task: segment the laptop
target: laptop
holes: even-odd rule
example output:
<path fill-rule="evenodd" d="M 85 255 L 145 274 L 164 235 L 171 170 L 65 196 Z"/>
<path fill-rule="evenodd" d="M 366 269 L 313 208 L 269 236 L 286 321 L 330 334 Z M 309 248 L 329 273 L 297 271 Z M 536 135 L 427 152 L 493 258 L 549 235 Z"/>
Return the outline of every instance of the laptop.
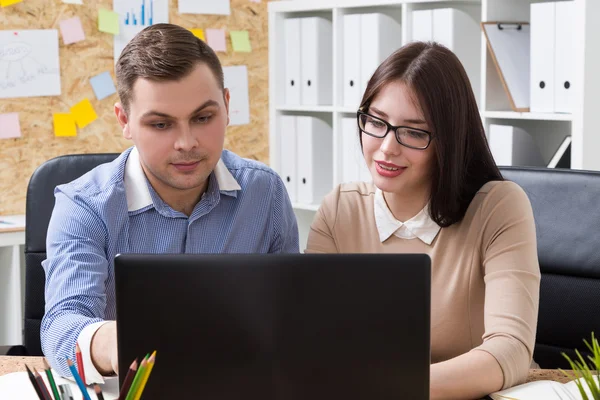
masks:
<path fill-rule="evenodd" d="M 166 399 L 244 400 L 249 399 L 276 400 L 429 399 L 431 258 L 423 254 L 264 254 L 162 255 L 130 254 L 115 256 L 116 300 L 120 382 L 122 382 L 132 361 L 157 350 L 156 363 L 143 395 L 143 400 Z"/>

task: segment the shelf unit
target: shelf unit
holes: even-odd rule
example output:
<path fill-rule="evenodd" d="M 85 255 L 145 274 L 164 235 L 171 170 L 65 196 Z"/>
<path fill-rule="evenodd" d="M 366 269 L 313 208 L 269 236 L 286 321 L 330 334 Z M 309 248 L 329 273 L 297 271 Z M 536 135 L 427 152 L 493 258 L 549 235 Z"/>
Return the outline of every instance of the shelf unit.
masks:
<path fill-rule="evenodd" d="M 280 172 L 281 164 L 278 118 L 283 115 L 308 115 L 327 120 L 332 125 L 333 139 L 332 170 L 320 172 L 332 174 L 334 187 L 341 182 L 341 119 L 355 115 L 356 108 L 344 106 L 342 85 L 343 75 L 343 17 L 347 14 L 379 12 L 388 14 L 401 23 L 402 45 L 412 41 L 412 11 L 426 9 L 455 8 L 467 13 L 477 21 L 496 21 L 517 22 L 530 21 L 530 5 L 548 0 L 463 0 L 459 1 L 417 0 L 292 0 L 269 3 L 269 70 L 270 164 L 276 171 Z M 597 95 L 600 91 L 600 53 L 596 50 L 600 44 L 600 25 L 596 20 L 600 13 L 600 0 L 573 0 L 576 10 L 574 31 L 575 47 L 573 86 L 575 94 L 575 104 L 573 114 L 516 112 L 511 110 L 508 99 L 489 53 L 484 35 L 480 30 L 480 70 L 470 78 L 480 107 L 482 120 L 487 133 L 491 124 L 510 125 L 522 128 L 531 134 L 538 145 L 543 157 L 549 160 L 556 149 L 567 135 L 572 135 L 571 156 L 571 167 L 577 169 L 600 170 L 600 132 L 600 100 Z M 283 26 L 285 18 L 323 16 L 332 22 L 333 57 L 332 66 L 333 104 L 314 106 L 288 106 L 284 104 L 285 35 Z M 318 204 L 295 204 L 301 238 L 300 247 L 304 250 L 309 227 Z"/>

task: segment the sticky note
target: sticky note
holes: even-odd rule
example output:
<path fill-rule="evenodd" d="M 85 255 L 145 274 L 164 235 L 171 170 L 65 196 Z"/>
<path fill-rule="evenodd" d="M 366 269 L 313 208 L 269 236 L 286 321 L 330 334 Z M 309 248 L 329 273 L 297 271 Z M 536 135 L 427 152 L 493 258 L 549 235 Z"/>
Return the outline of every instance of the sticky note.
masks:
<path fill-rule="evenodd" d="M 114 35 L 119 35 L 119 14 L 115 12 L 109 10 L 103 9 L 99 9 L 98 20 L 98 29 L 102 32 L 110 33 Z"/>
<path fill-rule="evenodd" d="M 19 120 L 18 113 L 8 113 L 4 114 L 0 114 L 0 139 L 16 138 L 21 137 L 21 132 Z"/>
<path fill-rule="evenodd" d="M 195 36 L 200 39 L 204 41 L 206 41 L 204 31 L 203 29 L 190 29 L 190 30 L 194 35 Z"/>
<path fill-rule="evenodd" d="M 85 36 L 81 22 L 79 17 L 74 17 L 72 18 L 60 21 L 60 29 L 64 44 L 66 45 L 85 40 Z"/>
<path fill-rule="evenodd" d="M 230 35 L 234 52 L 251 52 L 251 48 L 248 31 L 230 31 Z"/>
<path fill-rule="evenodd" d="M 206 36 L 207 42 L 212 49 L 216 52 L 226 52 L 227 50 L 225 35 L 225 31 L 222 29 L 206 29 Z"/>
<path fill-rule="evenodd" d="M 71 114 L 54 114 L 53 116 L 54 128 L 55 136 L 61 137 L 66 136 L 76 136 L 77 132 L 76 131 L 76 127 L 75 122 Z"/>
<path fill-rule="evenodd" d="M 92 105 L 89 100 L 86 98 L 71 108 L 71 114 L 73 117 L 77 126 L 81 129 L 85 127 L 98 118 Z"/>
<path fill-rule="evenodd" d="M 90 81 L 91 84 L 97 99 L 101 100 L 117 92 L 113 82 L 112 78 L 109 72 L 105 72 L 91 78 Z"/>
<path fill-rule="evenodd" d="M 9 6 L 15 4 L 19 3 L 23 0 L 0 0 L 0 6 L 3 7 Z"/>

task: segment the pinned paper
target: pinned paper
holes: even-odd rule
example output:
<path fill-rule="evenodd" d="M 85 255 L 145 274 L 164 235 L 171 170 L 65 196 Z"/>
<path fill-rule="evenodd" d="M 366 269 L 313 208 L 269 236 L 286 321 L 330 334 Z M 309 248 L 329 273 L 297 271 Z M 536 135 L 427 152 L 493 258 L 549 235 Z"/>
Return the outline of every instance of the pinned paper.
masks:
<path fill-rule="evenodd" d="M 90 78 L 90 84 L 91 84 L 97 99 L 101 100 L 117 92 L 113 82 L 112 78 L 109 72 L 105 72 Z"/>
<path fill-rule="evenodd" d="M 110 33 L 114 35 L 119 35 L 119 14 L 115 12 L 108 10 L 104 9 L 100 9 L 98 16 L 98 29 L 102 32 Z"/>
<path fill-rule="evenodd" d="M 75 17 L 60 21 L 60 29 L 64 44 L 66 45 L 74 43 L 85 40 L 85 36 L 81 22 L 79 17 Z"/>
<path fill-rule="evenodd" d="M 248 31 L 230 31 L 230 35 L 234 52 L 251 52 L 251 48 Z"/>
<path fill-rule="evenodd" d="M 82 5 L 83 4 L 82 0 L 62 0 L 63 3 L 72 4 Z"/>
<path fill-rule="evenodd" d="M 200 14 L 223 15 L 230 15 L 230 0 L 178 0 L 179 12 L 181 14 Z"/>
<path fill-rule="evenodd" d="M 20 30 L 14 31 L 0 30 L 0 98 L 7 98 L 49 96 L 56 96 L 61 94 L 61 82 L 60 75 L 58 30 Z"/>
<path fill-rule="evenodd" d="M 77 125 L 80 129 L 84 128 L 92 122 L 95 121 L 98 117 L 90 101 L 86 98 L 71 108 L 71 113 Z"/>
<path fill-rule="evenodd" d="M 3 7 L 9 6 L 15 4 L 19 3 L 23 0 L 0 0 L 0 6 Z"/>
<path fill-rule="evenodd" d="M 250 121 L 249 100 L 247 67 L 244 65 L 240 66 L 231 66 L 223 67 L 225 87 L 229 89 L 230 93 L 229 113 L 230 121 L 230 125 L 239 125 L 248 124 Z"/>
<path fill-rule="evenodd" d="M 190 30 L 194 35 L 195 36 L 203 41 L 206 41 L 204 31 L 203 29 L 192 29 Z"/>
<path fill-rule="evenodd" d="M 54 114 L 53 116 L 54 128 L 55 136 L 59 137 L 70 136 L 76 136 L 77 133 L 76 130 L 75 122 L 71 114 Z"/>
<path fill-rule="evenodd" d="M 216 52 L 226 52 L 227 50 L 225 32 L 223 29 L 207 29 L 206 34 L 207 42 L 212 49 Z"/>
<path fill-rule="evenodd" d="M 9 113 L 5 114 L 0 114 L 0 139 L 16 138 L 21 137 L 21 131 L 19 121 L 18 113 Z"/>

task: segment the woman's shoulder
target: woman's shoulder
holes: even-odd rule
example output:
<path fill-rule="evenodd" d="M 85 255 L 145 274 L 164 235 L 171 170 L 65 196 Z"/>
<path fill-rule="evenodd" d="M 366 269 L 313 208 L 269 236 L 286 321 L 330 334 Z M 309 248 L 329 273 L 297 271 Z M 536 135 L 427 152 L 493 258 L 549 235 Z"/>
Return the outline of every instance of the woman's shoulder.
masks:
<path fill-rule="evenodd" d="M 483 185 L 478 191 L 471 205 L 474 206 L 481 211 L 483 215 L 488 217 L 492 215 L 510 215 L 527 213 L 531 214 L 531 205 L 527 194 L 519 185 L 511 181 L 503 180 L 505 181 L 490 181 Z"/>

